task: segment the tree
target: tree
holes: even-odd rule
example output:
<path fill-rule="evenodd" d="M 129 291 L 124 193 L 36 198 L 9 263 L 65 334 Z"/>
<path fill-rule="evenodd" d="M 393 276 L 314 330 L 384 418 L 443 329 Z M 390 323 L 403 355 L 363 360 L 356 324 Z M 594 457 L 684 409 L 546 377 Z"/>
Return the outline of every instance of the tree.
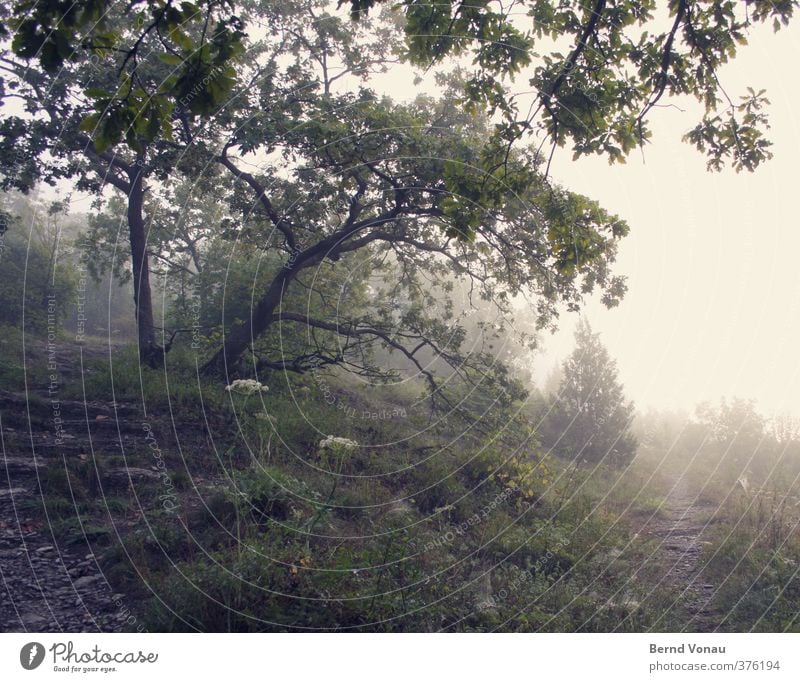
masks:
<path fill-rule="evenodd" d="M 616 364 L 600 341 L 599 334 L 593 333 L 587 321 L 581 319 L 575 333 L 575 349 L 563 364 L 563 376 L 556 399 L 547 421 L 546 438 L 555 450 L 569 457 L 596 463 L 602 462 L 617 466 L 627 464 L 636 454 L 637 441 L 630 429 L 634 413 L 633 404 L 625 399 L 623 387 L 618 380 Z"/>
<path fill-rule="evenodd" d="M 691 140 L 710 155 L 713 168 L 729 157 L 736 168 L 753 169 L 768 156 L 762 94 L 752 92 L 741 105 L 725 104 L 715 70 L 733 56 L 747 26 L 773 17 L 779 26 L 791 18 L 794 4 L 751 1 L 745 15 L 730 1 L 710 9 L 690 0 L 670 3 L 671 22 L 667 30 L 646 33 L 658 24 L 655 2 L 534 2 L 530 4 L 531 31 L 516 26 L 500 3 L 404 2 L 405 57 L 418 67 L 472 51 L 476 68 L 457 77 L 448 97 L 465 105 L 448 141 L 425 117 L 443 115 L 432 108 L 397 107 L 367 91 L 341 90 L 348 77 L 361 84 L 396 58 L 397 12 L 366 18 L 372 0 L 349 3 L 358 22 L 349 26 L 322 0 L 181 3 L 142 0 L 127 6 L 102 0 L 82 0 L 67 7 L 18 0 L 2 18 L 15 33 L 11 46 L 15 56 L 2 57 L 4 100 L 22 100 L 27 112 L 2 121 L 3 186 L 24 189 L 36 181 L 75 177 L 83 190 L 113 185 L 126 199 L 140 346 L 144 359 L 160 358 L 152 312 L 148 236 L 154 220 L 144 207 L 160 183 L 180 172 L 190 178 L 227 172 L 236 182 L 239 201 L 247 194 L 261 224 L 257 246 L 285 262 L 264 291 L 255 296 L 251 318 L 233 326 L 207 369 L 222 372 L 236 363 L 273 324 L 300 324 L 353 338 L 378 338 L 393 347 L 398 340 L 383 328 L 350 326 L 278 312 L 286 287 L 299 284 L 298 275 L 362 248 L 388 247 L 397 266 L 407 269 L 451 267 L 462 275 L 484 280 L 484 296 L 503 298 L 526 290 L 539 296 L 534 304 L 541 324 L 548 326 L 559 301 L 576 309 L 582 296 L 597 287 L 611 304 L 625 291 L 622 281 L 609 275 L 615 242 L 628 228 L 589 200 L 550 184 L 542 146 L 548 139 L 554 148 L 571 142 L 576 155 L 600 153 L 617 162 L 648 139 L 647 114 L 666 95 L 693 94 L 706 103 L 708 113 Z M 518 115 L 519 101 L 504 79 L 528 69 L 537 99 L 530 115 Z M 401 320 L 419 332 L 426 326 L 424 347 L 445 351 L 429 332 L 451 338 L 446 324 L 406 313 Z M 555 38 L 558 46 L 533 65 L 533 47 L 542 38 Z M 303 367 L 293 362 L 262 358 L 268 367 Z M 527 134 L 541 134 L 533 146 L 519 144 Z M 561 43 L 573 43 L 567 58 L 559 51 Z"/>
<path fill-rule="evenodd" d="M 239 75 L 251 85 L 232 96 L 210 121 L 183 117 L 170 140 L 147 141 L 151 162 L 140 166 L 152 179 L 145 208 L 149 241 L 145 255 L 160 262 L 181 254 L 181 220 L 160 220 L 171 212 L 165 201 L 176 170 L 190 178 L 195 194 L 213 194 L 226 202 L 227 224 L 214 231 L 240 249 L 262 255 L 263 264 L 249 294 L 253 306 L 228 321 L 223 345 L 206 365 L 209 372 L 287 369 L 306 372 L 322 364 L 343 364 L 376 373 L 365 351 L 380 343 L 413 364 L 433 388 L 435 383 L 422 358 L 432 352 L 464 375 L 505 376 L 486 353 L 461 353 L 462 329 L 433 313 L 433 298 L 443 294 L 453 276 L 464 278 L 487 300 L 495 300 L 508 315 L 512 296 L 528 291 L 540 326 L 550 324 L 560 303 L 576 309 L 583 295 L 599 288 L 610 306 L 624 293 L 624 282 L 610 273 L 618 240 L 627 233 L 627 226 L 592 201 L 544 182 L 535 153 L 525 147 L 508 154 L 508 162 L 494 174 L 483 171 L 487 158 L 507 152 L 492 146 L 484 111 L 460 111 L 449 102 L 423 98 L 402 107 L 364 88 L 355 93 L 339 89 L 346 76 L 362 79 L 394 58 L 391 25 L 361 22 L 354 27 L 325 12 L 325 2 L 270 3 L 252 4 L 252 16 L 268 22 L 271 30 L 252 47 Z M 324 302 L 348 265 L 348 254 L 356 254 L 392 282 L 388 298 L 403 302 L 389 307 L 374 300 L 368 310 L 356 314 L 357 305 L 334 308 Z M 292 353 L 280 342 L 287 329 L 307 329 L 307 347 Z M 455 79 L 440 82 L 450 101 L 462 84 Z M 322 315 L 312 315 L 297 292 L 307 296 Z M 150 64 L 154 80 L 164 64 Z M 191 203 L 181 199 L 183 215 Z"/>
<path fill-rule="evenodd" d="M 36 183 L 73 179 L 78 189 L 101 193 L 110 185 L 124 197 L 141 359 L 155 365 L 164 353 L 164 336 L 160 344 L 154 320 L 150 278 L 152 254 L 164 255 L 159 247 L 151 248 L 150 237 L 169 240 L 169 235 L 156 234 L 155 196 L 166 181 L 184 175 L 201 188 L 221 173 L 233 172 L 238 180 L 245 181 L 219 151 L 220 138 L 249 152 L 257 149 L 268 154 L 272 140 L 254 137 L 270 133 L 264 122 L 301 112 L 306 88 L 319 80 L 314 68 L 322 72 L 325 90 L 345 75 L 365 78 L 387 55 L 392 46 L 381 31 L 370 31 L 368 22 L 359 31 L 347 30 L 326 15 L 315 15 L 326 3 L 313 1 L 292 3 L 246 2 L 245 17 L 251 27 L 266 23 L 270 30 L 264 38 L 248 42 L 248 64 L 234 68 L 245 35 L 236 28 L 243 20 L 231 14 L 228 3 L 181 4 L 180 9 L 158 2 L 133 3 L 136 19 L 132 22 L 121 3 L 80 2 L 67 7 L 20 2 L 10 12 L 0 9 L 0 15 L 15 32 L 11 47 L 14 53 L 0 56 L 0 95 L 6 115 L 0 125 L 2 188 L 28 191 Z M 251 113 L 256 105 L 260 115 L 236 130 L 236 140 L 229 140 L 232 125 L 243 123 L 240 107 Z M 244 87 L 239 93 L 232 90 L 237 73 Z"/>
<path fill-rule="evenodd" d="M 491 300 L 510 316 L 513 296 L 525 292 L 533 297 L 539 326 L 550 324 L 560 304 L 576 307 L 585 293 L 598 288 L 611 306 L 624 291 L 624 282 L 610 273 L 618 239 L 626 234 L 628 226 L 589 200 L 544 182 L 530 150 L 516 150 L 501 178 L 483 173 L 476 162 L 488 150 L 485 118 L 453 107 L 449 102 L 420 97 L 411 105 L 399 105 L 363 89 L 360 94 L 310 98 L 301 116 L 270 124 L 274 163 L 257 176 L 239 171 L 240 162 L 225 156 L 224 161 L 252 190 L 253 199 L 262 201 L 260 216 L 269 220 L 255 235 L 260 243 L 281 234 L 270 250 L 283 253 L 283 263 L 259 298 L 255 299 L 250 314 L 226 334 L 223 348 L 208 362 L 209 371 L 226 371 L 271 328 L 298 324 L 339 334 L 348 344 L 367 339 L 386 345 L 412 362 L 433 388 L 435 384 L 419 355 L 429 350 L 467 374 L 486 358 L 463 355 L 458 350 L 465 335 L 441 313 L 453 277 L 467 280 L 484 299 Z M 374 307 L 369 317 L 313 319 L 301 311 L 288 309 L 284 300 L 293 287 L 312 288 L 315 274 L 335 267 L 345 255 L 359 252 L 375 272 L 388 267 L 392 297 L 401 303 L 391 308 Z M 301 364 L 286 358 L 253 358 L 254 367 L 307 369 L 321 355 L 306 353 Z M 283 181 L 280 168 L 291 168 L 291 177 Z M 464 188 L 458 194 L 448 189 L 451 182 Z"/>
<path fill-rule="evenodd" d="M 253 16 L 269 22 L 271 31 L 253 45 L 239 74 L 251 85 L 231 96 L 213 118 L 205 120 L 176 108 L 177 123 L 170 139 L 140 135 L 133 147 L 106 148 L 106 132 L 99 147 L 81 130 L 104 125 L 90 113 L 93 101 L 81 91 L 88 80 L 113 80 L 120 56 L 97 65 L 74 59 L 55 75 L 10 63 L 6 68 L 18 78 L 16 92 L 34 112 L 44 110 L 50 122 L 44 131 L 31 115 L 8 119 L 32 146 L 31 182 L 77 176 L 80 186 L 98 191 L 108 182 L 124 195 L 141 347 L 157 353 L 149 285 L 150 260 L 172 259 L 178 224 L 159 221 L 164 189 L 180 173 L 191 179 L 201 192 L 213 181 L 233 218 L 224 230 L 232 242 L 265 255 L 250 309 L 228 325 L 222 346 L 206 365 L 206 371 L 225 374 L 274 369 L 309 371 L 324 364 L 341 364 L 380 373 L 369 361 L 369 348 L 379 344 L 410 361 L 436 393 L 437 383 L 424 360 L 425 353 L 435 353 L 463 377 L 479 382 L 491 377 L 512 388 L 506 371 L 487 353 L 462 353 L 463 329 L 431 313 L 433 298 L 444 294 L 452 276 L 468 279 L 484 299 L 496 301 L 508 315 L 513 295 L 529 292 L 540 327 L 550 324 L 560 303 L 576 309 L 584 295 L 598 288 L 610 306 L 624 293 L 624 281 L 610 273 L 618 240 L 627 233 L 627 226 L 591 201 L 544 181 L 534 149 L 504 150 L 493 144 L 484 111 L 453 108 L 452 102 L 421 98 L 409 105 L 398 105 L 364 88 L 355 93 L 338 89 L 345 75 L 361 79 L 393 58 L 390 25 L 372 29 L 366 21 L 352 27 L 324 11 L 325 2 L 265 3 L 252 6 Z M 372 304 L 367 314 L 325 305 L 326 289 L 356 252 L 386 274 L 400 306 Z M 137 78 L 155 83 L 169 74 L 164 60 L 147 61 L 143 52 L 137 59 Z M 307 346 L 291 353 L 280 341 L 287 329 L 306 329 Z M 440 83 L 450 101 L 462 84 L 455 79 Z M 501 154 L 509 158 L 495 173 L 483 169 Z M 289 304 L 305 291 L 317 307 Z M 225 173 L 233 186 L 215 181 Z M 75 163 L 75 154 L 83 154 L 86 164 Z"/>
<path fill-rule="evenodd" d="M 16 326 L 25 326 L 39 332 L 52 332 L 66 316 L 76 292 L 77 278 L 71 239 L 63 223 L 68 206 L 65 202 L 44 203 L 20 196 L 4 197 L 11 214 L 10 226 L 2 245 L 2 267 L 0 271 L 0 323 Z M 74 226 L 70 226 L 70 232 L 74 232 Z"/>
<path fill-rule="evenodd" d="M 800 442 L 800 418 L 787 413 L 783 413 L 774 416 L 770 421 L 769 425 L 772 436 L 779 445 L 784 446 Z"/>
<path fill-rule="evenodd" d="M 165 140 L 154 141 L 141 126 L 148 121 L 147 111 L 156 104 L 146 103 L 131 81 L 121 78 L 119 70 L 127 58 L 112 50 L 78 51 L 69 62 L 51 61 L 51 40 L 59 41 L 60 32 L 71 27 L 68 21 L 42 38 L 39 68 L 32 67 L 8 54 L 0 57 L 4 88 L 0 89 L 5 115 L 0 126 L 0 147 L 2 151 L 2 188 L 27 192 L 38 182 L 52 183 L 71 178 L 79 190 L 100 193 L 109 185 L 123 196 L 133 278 L 133 288 L 140 354 L 143 360 L 154 364 L 162 352 L 156 338 L 150 282 L 150 268 L 147 250 L 148 217 L 145 211 L 145 202 L 151 183 L 168 174 L 176 166 L 175 151 Z M 106 88 L 119 89 L 131 101 L 140 102 L 137 116 L 119 113 L 114 102 L 108 101 L 105 106 L 107 120 L 92 119 L 96 96 Z M 141 54 L 136 49 L 137 83 L 161 83 L 169 75 L 170 67 Z M 26 56 L 33 29 L 24 19 L 12 43 L 19 55 Z M 118 10 L 105 17 L 107 24 L 116 27 L 122 38 L 135 30 Z M 113 146 L 121 137 L 108 129 L 107 121 L 127 120 L 125 132 L 128 150 L 114 150 Z M 34 21 L 47 9 L 38 4 L 29 21 Z"/>
<path fill-rule="evenodd" d="M 575 157 L 592 154 L 606 155 L 610 162 L 623 162 L 630 152 L 649 141 L 648 114 L 671 96 L 691 95 L 705 107 L 703 119 L 683 137 L 708 157 L 708 168 L 719 171 L 728 160 L 736 170 L 752 170 L 771 156 L 764 133 L 769 127 L 763 108 L 768 102 L 763 91 L 750 88 L 738 98 L 730 97 L 720 81 L 718 69 L 736 57 L 738 48 L 747 43 L 747 30 L 760 23 L 771 22 L 775 31 L 788 24 L 798 3 L 794 0 L 757 0 L 710 2 L 695 0 L 558 0 L 531 0 L 523 4 L 527 9 L 527 23 L 503 2 L 492 0 L 464 3 L 451 0 L 402 0 L 409 61 L 426 68 L 448 56 L 472 55 L 475 70 L 465 84 L 465 101 L 487 103 L 504 118 L 495 128 L 496 137 L 510 144 L 528 134 L 540 134 L 542 146 L 549 140 L 552 152 L 570 143 Z M 524 77 L 535 94 L 534 106 L 519 108 L 521 98 L 504 79 Z M 350 0 L 351 14 L 357 19 L 385 0 Z M 539 41 L 555 41 L 539 55 Z"/>
<path fill-rule="evenodd" d="M 723 398 L 716 406 L 705 402 L 696 407 L 697 420 L 706 430 L 710 437 L 711 442 L 717 446 L 722 458 L 732 465 L 743 466 L 752 461 L 756 453 L 764 444 L 767 437 L 767 425 L 765 419 L 758 413 L 753 400 L 734 398 L 729 401 Z"/>

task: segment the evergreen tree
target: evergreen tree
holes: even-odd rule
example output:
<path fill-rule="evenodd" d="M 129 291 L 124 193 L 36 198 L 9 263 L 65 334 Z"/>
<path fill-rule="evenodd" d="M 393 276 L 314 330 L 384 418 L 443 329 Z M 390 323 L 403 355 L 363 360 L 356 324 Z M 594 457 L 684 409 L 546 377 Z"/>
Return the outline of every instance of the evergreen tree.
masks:
<path fill-rule="evenodd" d="M 618 380 L 616 363 L 599 339 L 599 334 L 593 333 L 588 322 L 581 319 L 575 334 L 576 347 L 563 365 L 563 376 L 548 420 L 546 436 L 555 451 L 574 459 L 618 465 L 628 464 L 636 452 L 637 440 L 629 430 L 634 411 L 633 403 L 626 400 L 622 385 Z"/>

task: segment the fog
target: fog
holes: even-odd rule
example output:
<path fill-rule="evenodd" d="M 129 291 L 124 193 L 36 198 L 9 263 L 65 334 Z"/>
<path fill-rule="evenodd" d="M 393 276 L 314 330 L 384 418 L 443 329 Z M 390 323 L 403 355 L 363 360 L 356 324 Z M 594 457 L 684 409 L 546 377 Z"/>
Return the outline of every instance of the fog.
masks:
<path fill-rule="evenodd" d="M 572 160 L 569 151 L 557 152 L 551 174 L 570 188 L 590 196 L 628 220 L 632 233 L 621 242 L 617 270 L 628 277 L 629 290 L 620 307 L 608 311 L 597 301 L 590 301 L 584 311 L 614 356 L 628 392 L 641 408 L 692 408 L 696 403 L 729 394 L 754 398 L 763 412 L 800 412 L 800 377 L 796 355 L 800 342 L 800 288 L 796 260 L 800 242 L 795 208 L 784 199 L 795 195 L 798 185 L 797 153 L 800 148 L 800 93 L 789 81 L 787 64 L 796 64 L 800 55 L 800 31 L 796 25 L 775 35 L 770 30 L 753 31 L 750 45 L 742 49 L 735 66 L 725 69 L 719 78 L 733 99 L 750 85 L 766 88 L 772 104 L 769 110 L 774 158 L 754 173 L 707 173 L 703 157 L 679 139 L 697 119 L 697 106 L 687 101 L 684 113 L 674 108 L 661 108 L 654 118 L 654 143 L 642 155 L 632 155 L 626 165 L 609 166 L 603 158 Z M 564 315 L 557 335 L 543 338 L 544 352 L 538 357 L 537 372 L 541 377 L 571 349 L 576 316 Z"/>

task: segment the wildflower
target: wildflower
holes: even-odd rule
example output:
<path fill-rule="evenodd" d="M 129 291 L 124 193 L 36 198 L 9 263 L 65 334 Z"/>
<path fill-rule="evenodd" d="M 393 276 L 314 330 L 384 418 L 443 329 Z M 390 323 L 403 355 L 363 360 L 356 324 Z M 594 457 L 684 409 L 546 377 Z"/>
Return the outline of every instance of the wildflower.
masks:
<path fill-rule="evenodd" d="M 355 441 L 346 438 L 329 435 L 328 437 L 320 441 L 319 448 L 322 450 L 336 446 L 346 449 L 351 449 L 359 447 L 359 444 Z"/>
<path fill-rule="evenodd" d="M 261 392 L 261 393 L 269 391 L 268 386 L 252 379 L 237 379 L 229 385 L 225 387 L 225 391 L 249 395 Z"/>

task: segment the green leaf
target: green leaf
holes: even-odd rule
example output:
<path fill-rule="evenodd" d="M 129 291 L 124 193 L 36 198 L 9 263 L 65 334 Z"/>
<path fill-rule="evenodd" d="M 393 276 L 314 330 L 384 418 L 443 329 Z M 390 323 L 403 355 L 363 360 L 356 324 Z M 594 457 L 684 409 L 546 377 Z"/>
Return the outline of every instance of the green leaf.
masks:
<path fill-rule="evenodd" d="M 85 94 L 89 97 L 95 99 L 110 98 L 114 95 L 106 90 L 107 89 L 96 87 L 90 87 L 85 90 Z"/>
<path fill-rule="evenodd" d="M 171 53 L 166 52 L 162 52 L 157 54 L 158 59 L 164 63 L 169 65 L 178 66 L 184 64 L 184 59 L 179 55 Z"/>
<path fill-rule="evenodd" d="M 79 131 L 90 133 L 94 131 L 97 127 L 101 117 L 100 113 L 94 113 L 85 117 L 81 122 L 79 126 Z"/>

